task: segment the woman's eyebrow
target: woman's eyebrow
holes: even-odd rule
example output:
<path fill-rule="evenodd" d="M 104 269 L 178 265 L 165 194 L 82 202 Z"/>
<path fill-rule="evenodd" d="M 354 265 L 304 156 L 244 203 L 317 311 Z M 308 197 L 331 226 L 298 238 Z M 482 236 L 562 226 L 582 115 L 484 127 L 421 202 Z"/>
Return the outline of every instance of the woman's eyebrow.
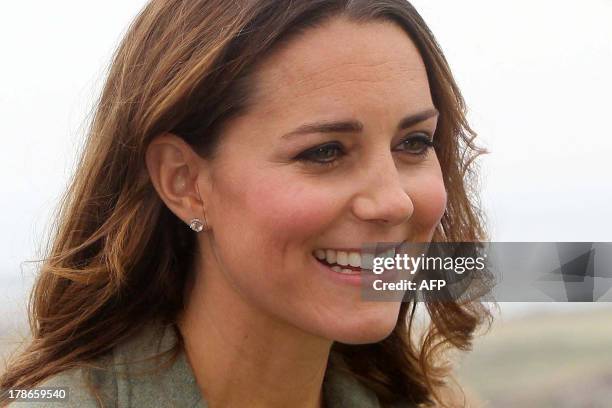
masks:
<path fill-rule="evenodd" d="M 290 139 L 295 136 L 313 133 L 358 133 L 362 131 L 364 126 L 359 120 L 344 120 L 346 121 L 324 122 L 326 121 L 304 124 L 292 131 L 283 135 L 282 139 Z M 431 108 L 424 111 L 404 117 L 398 124 L 397 130 L 403 130 L 428 119 L 439 115 L 438 109 Z"/>

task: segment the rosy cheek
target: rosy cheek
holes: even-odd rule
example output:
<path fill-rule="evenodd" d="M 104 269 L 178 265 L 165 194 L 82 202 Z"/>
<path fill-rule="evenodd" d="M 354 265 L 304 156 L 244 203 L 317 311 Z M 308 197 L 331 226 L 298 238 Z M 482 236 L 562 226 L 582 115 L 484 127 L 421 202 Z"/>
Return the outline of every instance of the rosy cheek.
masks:
<path fill-rule="evenodd" d="M 259 188 L 246 190 L 244 197 L 245 212 L 249 213 L 250 221 L 255 223 L 254 227 L 264 231 L 272 239 L 280 244 L 300 238 L 309 239 L 325 230 L 326 227 L 337 215 L 328 194 L 324 193 L 320 188 L 311 188 L 295 183 L 275 182 L 269 178 L 266 183 L 261 183 Z"/>
<path fill-rule="evenodd" d="M 441 177 L 430 177 L 432 178 L 422 179 L 419 183 L 410 193 L 414 206 L 413 224 L 423 231 L 430 231 L 436 227 L 440 221 L 446 208 L 447 202 L 447 193 L 445 189 L 444 183 Z"/>

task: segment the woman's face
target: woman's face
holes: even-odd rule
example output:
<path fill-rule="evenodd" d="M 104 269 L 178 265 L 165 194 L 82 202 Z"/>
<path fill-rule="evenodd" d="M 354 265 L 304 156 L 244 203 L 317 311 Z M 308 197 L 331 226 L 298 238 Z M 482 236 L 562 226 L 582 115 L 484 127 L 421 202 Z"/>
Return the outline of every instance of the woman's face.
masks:
<path fill-rule="evenodd" d="M 377 342 L 390 334 L 396 323 L 400 304 L 396 302 L 363 302 L 356 278 L 323 266 L 314 255 L 318 249 L 333 256 L 334 250 L 351 249 L 358 251 L 362 244 L 377 242 L 429 242 L 445 210 L 446 196 L 440 166 L 435 153 L 422 139 L 434 135 L 437 120 L 424 64 L 414 44 L 398 26 L 387 22 L 356 24 L 343 19 L 336 19 L 321 28 L 312 29 L 263 61 L 256 73 L 255 105 L 249 112 L 227 124 L 216 157 L 211 165 L 209 193 L 204 199 L 208 220 L 213 229 L 210 242 L 213 250 L 205 264 L 215 266 L 203 272 L 215 274 L 253 310 L 323 338 L 348 343 Z M 310 124 L 343 122 L 321 130 Z"/>

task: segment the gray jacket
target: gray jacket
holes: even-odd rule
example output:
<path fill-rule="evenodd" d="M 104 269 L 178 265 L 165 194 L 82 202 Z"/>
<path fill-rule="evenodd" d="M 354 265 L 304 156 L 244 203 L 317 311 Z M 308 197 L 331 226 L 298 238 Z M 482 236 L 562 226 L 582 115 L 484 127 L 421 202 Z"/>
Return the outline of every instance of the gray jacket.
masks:
<path fill-rule="evenodd" d="M 136 407 L 173 407 L 206 408 L 207 404 L 200 392 L 193 373 L 183 350 L 169 367 L 155 372 L 152 368 L 157 366 L 155 360 L 147 360 L 137 363 L 133 360 L 142 360 L 169 349 L 176 343 L 176 335 L 171 325 L 151 324 L 142 332 L 97 361 L 105 369 L 77 368 L 65 371 L 49 378 L 36 387 L 68 387 L 68 402 L 14 402 L 8 406 L 18 408 L 58 408 L 62 407 L 95 408 L 99 406 L 86 381 L 86 374 L 98 391 L 104 402 L 104 407 L 117 407 L 121 408 Z M 329 365 L 322 385 L 326 408 L 377 408 L 381 407 L 376 394 L 350 375 Z M 397 408 L 413 408 L 411 404 L 396 404 Z"/>

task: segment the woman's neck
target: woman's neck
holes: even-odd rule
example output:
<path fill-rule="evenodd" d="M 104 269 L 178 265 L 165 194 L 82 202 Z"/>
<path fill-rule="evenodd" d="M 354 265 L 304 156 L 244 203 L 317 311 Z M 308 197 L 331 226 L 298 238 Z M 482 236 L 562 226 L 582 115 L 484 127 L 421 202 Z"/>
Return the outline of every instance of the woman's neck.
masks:
<path fill-rule="evenodd" d="M 204 399 L 210 407 L 288 407 L 319 408 L 323 406 L 322 385 L 332 342 L 306 333 L 286 323 L 257 311 L 235 292 L 221 279 L 195 279 L 188 293 L 186 309 L 179 319 L 178 325 L 185 342 L 185 351 Z M 204 276 L 211 274 L 198 274 Z"/>

